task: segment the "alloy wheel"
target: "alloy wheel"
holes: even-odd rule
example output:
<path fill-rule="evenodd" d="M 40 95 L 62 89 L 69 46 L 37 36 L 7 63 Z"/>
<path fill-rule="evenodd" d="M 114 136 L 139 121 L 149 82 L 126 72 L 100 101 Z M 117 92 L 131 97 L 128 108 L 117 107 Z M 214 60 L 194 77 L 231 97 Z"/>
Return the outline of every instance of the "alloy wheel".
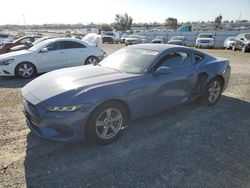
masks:
<path fill-rule="evenodd" d="M 25 63 L 21 64 L 18 68 L 18 72 L 20 76 L 24 78 L 28 78 L 32 76 L 34 74 L 34 70 L 33 66 L 27 63 Z"/>
<path fill-rule="evenodd" d="M 110 139 L 117 135 L 121 128 L 122 128 L 123 120 L 122 114 L 118 109 L 114 108 L 108 108 L 101 113 L 97 119 L 96 124 L 96 132 L 98 136 L 102 139 Z"/>
<path fill-rule="evenodd" d="M 221 86 L 219 81 L 217 80 L 213 81 L 209 86 L 208 91 L 208 98 L 209 102 L 213 103 L 219 98 L 221 91 Z"/>

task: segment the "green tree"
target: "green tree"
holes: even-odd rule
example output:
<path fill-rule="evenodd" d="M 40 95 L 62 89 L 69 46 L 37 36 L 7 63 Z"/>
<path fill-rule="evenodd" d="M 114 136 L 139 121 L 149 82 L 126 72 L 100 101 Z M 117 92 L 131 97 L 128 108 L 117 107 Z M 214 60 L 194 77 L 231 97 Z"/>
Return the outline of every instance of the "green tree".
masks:
<path fill-rule="evenodd" d="M 116 30 L 127 31 L 125 30 L 130 30 L 132 25 L 133 20 L 132 17 L 128 16 L 128 14 L 126 13 L 124 15 L 116 14 L 115 16 L 115 20 L 114 27 Z"/>
<path fill-rule="evenodd" d="M 112 31 L 113 29 L 110 24 L 102 24 L 98 27 L 103 31 Z"/>
<path fill-rule="evenodd" d="M 217 29 L 221 27 L 222 19 L 222 15 L 220 15 L 216 17 L 214 23 L 214 28 Z"/>
<path fill-rule="evenodd" d="M 165 20 L 165 24 L 164 25 L 169 28 L 173 29 L 177 29 L 178 25 L 178 20 L 175 18 L 169 17 Z"/>

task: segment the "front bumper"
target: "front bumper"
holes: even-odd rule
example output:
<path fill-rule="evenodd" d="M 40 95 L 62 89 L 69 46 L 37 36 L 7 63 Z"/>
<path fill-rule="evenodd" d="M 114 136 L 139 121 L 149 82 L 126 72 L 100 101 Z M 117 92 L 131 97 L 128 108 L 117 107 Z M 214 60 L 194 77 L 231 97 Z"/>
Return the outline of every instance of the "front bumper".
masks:
<path fill-rule="evenodd" d="M 136 41 L 125 41 L 125 44 L 128 45 L 138 44 L 140 42 Z"/>
<path fill-rule="evenodd" d="M 31 130 L 33 132 L 40 137 L 51 140 L 69 142 L 73 142 L 81 140 L 84 140 L 85 136 L 85 127 L 89 113 L 91 107 L 87 107 L 74 112 L 47 112 L 44 107 L 40 104 L 36 105 L 31 104 L 29 101 L 25 100 L 24 105 L 23 112 L 26 118 L 27 125 Z"/>
<path fill-rule="evenodd" d="M 15 69 L 9 66 L 0 66 L 0 76 L 15 76 L 14 70 Z"/>
<path fill-rule="evenodd" d="M 207 43 L 197 42 L 196 45 L 196 47 L 207 48 L 213 48 L 214 47 L 214 43 L 213 42 Z"/>

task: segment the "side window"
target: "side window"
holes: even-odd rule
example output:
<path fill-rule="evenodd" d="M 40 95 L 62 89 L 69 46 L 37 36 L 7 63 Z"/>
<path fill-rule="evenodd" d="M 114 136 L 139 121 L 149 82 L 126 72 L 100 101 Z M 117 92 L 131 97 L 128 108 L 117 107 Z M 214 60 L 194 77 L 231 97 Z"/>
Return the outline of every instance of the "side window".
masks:
<path fill-rule="evenodd" d="M 71 41 L 66 41 L 64 42 L 65 44 L 65 49 L 82 48 L 86 48 L 86 46 L 80 43 Z"/>
<path fill-rule="evenodd" d="M 165 66 L 170 68 L 173 69 L 177 69 L 189 66 L 192 64 L 192 59 L 190 55 L 186 52 L 173 52 L 168 54 L 162 59 L 159 67 L 161 66 Z"/>
<path fill-rule="evenodd" d="M 195 63 L 197 63 L 203 60 L 204 57 L 200 55 L 196 54 L 194 54 L 195 58 Z"/>
<path fill-rule="evenodd" d="M 60 41 L 62 42 L 56 42 L 49 44 L 46 48 L 49 50 L 47 51 L 52 51 L 64 49 L 64 42 Z"/>
<path fill-rule="evenodd" d="M 25 44 L 27 42 L 31 42 L 31 39 L 29 38 L 25 38 L 21 40 L 20 41 L 21 44 Z"/>

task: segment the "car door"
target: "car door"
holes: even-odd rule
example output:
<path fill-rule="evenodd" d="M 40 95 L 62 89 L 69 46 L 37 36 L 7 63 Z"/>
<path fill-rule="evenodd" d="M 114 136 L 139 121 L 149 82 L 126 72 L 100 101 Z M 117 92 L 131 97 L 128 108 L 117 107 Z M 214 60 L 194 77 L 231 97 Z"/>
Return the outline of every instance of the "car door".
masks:
<path fill-rule="evenodd" d="M 64 44 L 65 44 L 66 54 L 66 60 L 67 64 L 64 66 L 69 67 L 83 65 L 84 65 L 85 61 L 88 56 L 88 48 L 83 44 L 79 42 L 71 41 L 65 41 Z"/>
<path fill-rule="evenodd" d="M 45 72 L 49 71 L 54 70 L 65 67 L 66 61 L 66 53 L 64 47 L 64 43 L 63 41 L 59 41 L 57 42 L 53 42 L 49 44 L 39 51 L 37 55 L 37 59 L 39 70 L 41 70 L 41 72 Z"/>
<path fill-rule="evenodd" d="M 193 62 L 193 55 L 190 51 L 180 50 L 178 51 L 174 51 L 170 52 L 163 57 L 156 65 L 151 71 L 151 73 L 147 75 L 147 82 L 149 94 L 146 101 L 147 105 L 147 109 L 148 115 L 157 111 L 161 111 L 165 109 L 180 103 L 187 101 L 195 88 L 197 81 L 198 76 L 198 72 L 196 67 Z M 167 67 L 170 71 L 166 74 L 156 74 L 158 68 L 158 71 L 160 67 Z"/>

